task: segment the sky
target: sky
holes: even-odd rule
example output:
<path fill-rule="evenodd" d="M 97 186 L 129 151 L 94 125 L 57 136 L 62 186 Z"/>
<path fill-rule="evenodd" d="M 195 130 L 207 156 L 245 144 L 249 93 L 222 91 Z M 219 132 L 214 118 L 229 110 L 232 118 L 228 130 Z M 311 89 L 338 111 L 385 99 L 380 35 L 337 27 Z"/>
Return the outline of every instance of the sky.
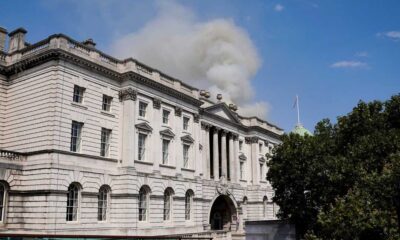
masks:
<path fill-rule="evenodd" d="M 334 0 L 264 0 L 240 1 L 236 0 L 162 1 L 111 0 L 105 1 L 83 0 L 44 0 L 30 1 L 16 0 L 10 1 L 0 0 L 0 25 L 10 31 L 22 26 L 28 31 L 27 42 L 34 43 L 54 33 L 65 33 L 79 42 L 92 37 L 97 44 L 97 48 L 109 54 L 123 58 L 127 55 L 153 66 L 196 87 L 207 89 L 213 93 L 223 92 L 224 100 L 238 104 L 243 113 L 257 115 L 290 132 L 297 122 L 296 111 L 293 107 L 295 96 L 299 95 L 300 115 L 301 124 L 312 131 L 316 123 L 325 117 L 335 122 L 337 116 L 348 114 L 359 101 L 385 100 L 400 92 L 400 0 Z"/>

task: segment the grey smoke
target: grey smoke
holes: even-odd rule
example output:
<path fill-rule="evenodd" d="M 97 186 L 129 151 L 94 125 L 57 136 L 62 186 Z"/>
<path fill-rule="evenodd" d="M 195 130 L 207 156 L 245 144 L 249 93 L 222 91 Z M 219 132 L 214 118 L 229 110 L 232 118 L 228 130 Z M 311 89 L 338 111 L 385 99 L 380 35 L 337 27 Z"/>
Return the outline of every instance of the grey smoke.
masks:
<path fill-rule="evenodd" d="M 217 19 L 201 23 L 190 10 L 176 3 L 158 2 L 158 15 L 139 30 L 121 37 L 112 44 L 112 52 L 120 57 L 133 57 L 170 75 L 178 78 L 201 89 L 208 89 L 215 98 L 217 93 L 222 93 L 224 101 L 236 103 L 239 107 L 239 113 L 246 115 L 255 115 L 261 117 L 266 117 L 268 105 L 266 102 L 253 102 L 254 91 L 250 82 L 260 67 L 260 59 L 254 45 L 246 32 L 229 19 Z"/>

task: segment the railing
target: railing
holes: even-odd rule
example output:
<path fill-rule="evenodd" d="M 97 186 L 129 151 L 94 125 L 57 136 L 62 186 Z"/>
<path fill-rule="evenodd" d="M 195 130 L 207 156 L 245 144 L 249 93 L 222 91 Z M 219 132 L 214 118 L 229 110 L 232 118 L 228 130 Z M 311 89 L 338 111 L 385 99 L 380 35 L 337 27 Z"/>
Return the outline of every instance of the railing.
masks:
<path fill-rule="evenodd" d="M 27 47 L 26 47 L 20 51 L 22 55 L 22 57 L 26 57 L 38 52 L 49 47 L 50 39 L 46 39 L 44 40 L 43 40 Z"/>
<path fill-rule="evenodd" d="M 149 75 L 152 75 L 152 70 L 144 65 L 142 64 L 137 63 L 137 67 L 138 71 Z"/>
<path fill-rule="evenodd" d="M 90 58 L 94 61 L 98 61 L 107 65 L 117 71 L 118 64 L 125 64 L 124 60 L 120 60 L 106 54 L 92 47 L 87 46 L 80 42 L 76 41 L 65 35 L 57 34 L 31 45 L 10 54 L 0 51 L 0 62 L 6 62 L 7 56 L 10 56 L 12 62 L 8 63 L 11 64 L 21 59 L 25 59 L 31 56 L 39 53 L 46 50 L 54 47 L 64 49 L 73 53 L 81 56 L 86 58 Z M 135 59 L 136 67 L 138 73 L 144 75 L 148 77 L 153 75 L 153 69 L 149 67 L 142 63 L 138 62 Z M 160 72 L 160 78 L 162 83 L 170 87 L 174 87 L 174 83 L 179 81 L 164 74 Z M 183 83 L 177 85 L 179 90 L 189 95 L 193 95 L 193 88 L 190 86 Z M 14 54 L 20 54 L 19 56 L 13 57 Z"/>
<path fill-rule="evenodd" d="M 0 161 L 1 159 L 10 160 L 22 160 L 24 159 L 24 155 L 23 154 L 11 151 L 3 150 L 0 149 Z"/>

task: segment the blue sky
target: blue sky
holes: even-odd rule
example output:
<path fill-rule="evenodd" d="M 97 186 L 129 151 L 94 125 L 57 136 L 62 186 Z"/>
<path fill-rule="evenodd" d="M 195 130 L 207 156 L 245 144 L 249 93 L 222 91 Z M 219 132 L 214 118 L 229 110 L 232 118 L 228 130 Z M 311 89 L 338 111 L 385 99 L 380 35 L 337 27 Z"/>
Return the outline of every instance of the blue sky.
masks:
<path fill-rule="evenodd" d="M 296 112 L 292 107 L 296 93 L 300 98 L 301 120 L 308 129 L 313 129 L 316 123 L 323 118 L 335 120 L 336 116 L 346 114 L 356 105 L 359 100 L 370 101 L 375 99 L 384 100 L 400 91 L 400 1 L 362 0 L 338 0 L 332 1 L 324 0 L 240 1 L 204 0 L 202 1 L 176 1 L 195 13 L 199 21 L 207 22 L 217 18 L 231 19 L 235 24 L 246 31 L 254 44 L 260 57 L 262 64 L 252 81 L 255 92 L 255 100 L 268 102 L 270 108 L 267 119 L 288 131 L 292 129 L 296 122 Z M 78 0 L 66 1 L 57 0 L 27 1 L 2 1 L 0 12 L 0 25 L 10 30 L 22 26 L 28 30 L 27 42 L 35 42 L 55 33 L 64 33 L 78 40 L 84 40 L 90 37 L 96 41 L 99 49 L 110 52 L 111 44 L 120 37 L 136 31 L 156 16 L 157 10 L 153 1 L 110 1 Z"/>

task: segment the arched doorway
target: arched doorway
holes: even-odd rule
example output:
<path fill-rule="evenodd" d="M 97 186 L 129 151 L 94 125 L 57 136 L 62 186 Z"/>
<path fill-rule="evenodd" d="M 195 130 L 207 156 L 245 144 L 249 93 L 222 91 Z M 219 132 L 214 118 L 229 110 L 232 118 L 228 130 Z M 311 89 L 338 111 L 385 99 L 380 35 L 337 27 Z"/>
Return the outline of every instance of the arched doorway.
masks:
<path fill-rule="evenodd" d="M 219 195 L 215 200 L 211 208 L 210 215 L 210 220 L 211 230 L 236 230 L 237 218 L 237 212 L 234 204 L 232 200 L 232 199 L 225 195 Z"/>

